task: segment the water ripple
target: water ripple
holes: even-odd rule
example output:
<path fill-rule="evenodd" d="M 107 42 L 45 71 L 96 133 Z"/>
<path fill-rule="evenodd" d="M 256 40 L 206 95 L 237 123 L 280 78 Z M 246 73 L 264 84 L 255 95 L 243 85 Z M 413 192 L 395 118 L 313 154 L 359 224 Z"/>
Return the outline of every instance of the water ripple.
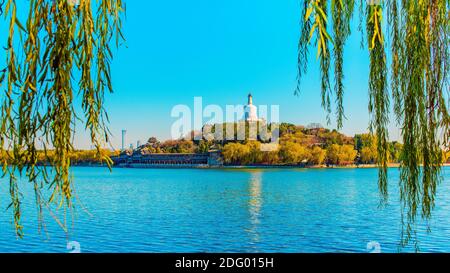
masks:
<path fill-rule="evenodd" d="M 369 169 L 355 170 L 239 170 L 235 171 L 219 170 L 137 170 L 117 169 L 112 173 L 100 168 L 74 168 L 77 192 L 90 214 L 78 209 L 69 237 L 48 217 L 46 223 L 49 237 L 37 230 L 32 187 L 24 181 L 21 186 L 24 192 L 24 221 L 26 236 L 22 241 L 16 239 L 11 221 L 11 211 L 0 214 L 0 252 L 67 252 L 67 241 L 76 241 L 80 243 L 82 252 L 320 252 L 366 252 L 367 243 L 373 241 L 380 242 L 383 252 L 397 252 L 401 228 L 397 184 L 398 170 L 390 170 L 390 202 L 386 208 L 378 208 L 377 171 Z M 445 180 L 438 189 L 437 206 L 430 224 L 432 232 L 428 233 L 425 223 L 418 223 L 418 236 L 422 252 L 450 252 L 450 193 L 449 168 L 444 171 Z M 7 183 L 0 179 L 0 208 L 8 207 Z M 415 251 L 411 246 L 402 251 Z"/>

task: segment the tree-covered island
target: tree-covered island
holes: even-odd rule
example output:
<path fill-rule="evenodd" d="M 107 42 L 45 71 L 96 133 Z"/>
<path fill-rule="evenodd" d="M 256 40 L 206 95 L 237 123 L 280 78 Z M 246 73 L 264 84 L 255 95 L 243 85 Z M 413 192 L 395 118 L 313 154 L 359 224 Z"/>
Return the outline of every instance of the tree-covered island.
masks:
<path fill-rule="evenodd" d="M 212 150 L 220 152 L 225 166 L 291 166 L 314 167 L 333 167 L 340 166 L 373 165 L 377 164 L 376 136 L 369 134 L 358 134 L 353 137 L 349 137 L 335 130 L 326 129 L 319 125 L 305 127 L 288 123 L 282 123 L 278 126 L 279 134 L 278 144 L 268 151 L 263 145 L 268 145 L 268 141 L 263 141 L 259 131 L 257 138 L 252 140 L 249 136 L 247 125 L 245 140 L 237 140 L 236 131 L 234 140 L 208 140 L 203 137 L 197 137 L 199 132 L 191 132 L 190 136 L 177 140 L 160 141 L 154 137 L 150 137 L 147 142 L 134 150 L 122 151 L 122 155 L 130 155 L 175 154 L 200 154 L 207 153 Z M 389 162 L 395 166 L 402 161 L 402 144 L 396 141 L 389 142 Z M 444 163 L 450 161 L 450 153 L 442 151 L 442 159 Z M 216 125 L 210 130 L 214 133 Z M 226 128 L 226 124 L 221 127 Z M 235 128 L 239 125 L 234 124 Z"/>

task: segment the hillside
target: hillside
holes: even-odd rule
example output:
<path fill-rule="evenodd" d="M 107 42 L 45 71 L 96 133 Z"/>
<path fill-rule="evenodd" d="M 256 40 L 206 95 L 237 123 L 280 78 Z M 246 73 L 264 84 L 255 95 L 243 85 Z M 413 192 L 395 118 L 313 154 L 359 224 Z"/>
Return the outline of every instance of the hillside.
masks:
<path fill-rule="evenodd" d="M 211 150 L 220 150 L 224 158 L 224 163 L 232 165 L 275 165 L 295 165 L 299 164 L 306 165 L 324 165 L 376 164 L 376 139 L 369 134 L 356 135 L 352 137 L 344 135 L 336 130 L 325 129 L 318 125 L 305 127 L 287 123 L 282 123 L 279 127 L 279 144 L 277 150 L 265 151 L 263 138 L 259 131 L 256 140 L 251 140 L 247 129 L 244 140 L 238 141 L 235 129 L 235 139 L 218 141 L 202 138 L 198 140 L 190 140 L 199 134 L 192 131 L 190 138 L 176 140 L 160 141 L 153 137 L 145 144 L 133 151 L 127 151 L 128 154 L 137 153 L 143 154 L 164 153 L 205 153 Z M 395 163 L 400 162 L 402 145 L 397 142 L 390 143 L 389 158 L 390 162 Z M 216 128 L 220 128 L 217 124 L 208 129 L 216 135 Z M 223 128 L 231 124 L 222 124 Z M 236 129 L 238 124 L 232 124 Z"/>

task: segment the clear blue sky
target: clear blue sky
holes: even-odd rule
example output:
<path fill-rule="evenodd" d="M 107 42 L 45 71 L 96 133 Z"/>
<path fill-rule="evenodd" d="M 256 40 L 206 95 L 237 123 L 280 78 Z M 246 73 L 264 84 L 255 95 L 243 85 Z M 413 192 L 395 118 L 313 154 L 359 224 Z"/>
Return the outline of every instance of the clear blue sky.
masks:
<path fill-rule="evenodd" d="M 145 141 L 152 135 L 164 140 L 170 137 L 171 124 L 176 120 L 170 116 L 172 106 L 179 104 L 193 105 L 194 96 L 202 96 L 204 104 L 232 105 L 245 103 L 247 94 L 252 91 L 255 105 L 280 105 L 280 117 L 282 121 L 305 125 L 315 121 L 326 125 L 325 112 L 321 107 L 320 92 L 320 77 L 314 49 L 310 58 L 309 73 L 304 77 L 301 96 L 295 96 L 297 69 L 297 48 L 299 33 L 300 7 L 298 0 L 275 1 L 271 0 L 175 0 L 127 1 L 127 17 L 124 23 L 124 34 L 127 40 L 126 45 L 118 48 L 112 67 L 115 93 L 106 98 L 114 147 L 120 148 L 121 129 L 128 129 L 128 143 L 136 144 L 137 140 Z M 368 62 L 367 49 L 360 49 L 361 34 L 357 30 L 357 20 L 355 20 L 352 35 L 345 50 L 345 103 L 346 117 L 343 132 L 350 135 L 367 131 L 369 118 L 368 113 Z M 88 134 L 79 131 L 75 145 L 80 148 L 90 148 Z M 392 125 L 391 132 L 392 138 L 398 138 L 398 130 Z M 335 128 L 334 123 L 327 127 Z"/>

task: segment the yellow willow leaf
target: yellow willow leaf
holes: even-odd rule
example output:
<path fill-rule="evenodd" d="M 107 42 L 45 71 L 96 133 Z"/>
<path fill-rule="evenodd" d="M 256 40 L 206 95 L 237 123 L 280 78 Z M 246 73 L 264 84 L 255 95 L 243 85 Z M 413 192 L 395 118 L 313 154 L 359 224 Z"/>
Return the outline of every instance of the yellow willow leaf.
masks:
<path fill-rule="evenodd" d="M 374 26 L 376 29 L 377 31 L 378 29 L 378 17 L 377 13 L 374 13 Z"/>
<path fill-rule="evenodd" d="M 378 22 L 378 21 L 375 17 L 374 30 L 374 36 L 376 36 L 379 31 Z"/>
<path fill-rule="evenodd" d="M 29 52 L 26 57 L 26 62 L 29 62 L 33 57 L 33 56 L 32 52 Z"/>
<path fill-rule="evenodd" d="M 382 17 L 383 16 L 381 7 L 377 9 L 377 13 L 380 17 L 381 19 Z"/>
<path fill-rule="evenodd" d="M 378 34 L 379 40 L 382 45 L 384 40 L 384 38 L 383 40 L 382 29 L 382 25 L 381 27 L 382 19 L 382 15 L 380 15 L 379 25 Z"/>
<path fill-rule="evenodd" d="M 384 40 L 382 35 L 381 32 L 378 32 L 378 35 L 377 35 L 379 39 L 380 44 L 382 45 L 383 44 L 383 40 Z"/>
<path fill-rule="evenodd" d="M 24 27 L 17 18 L 15 18 L 15 22 L 18 27 L 23 31 L 26 32 L 25 28 Z"/>
<path fill-rule="evenodd" d="M 5 9 L 4 13 L 5 11 L 5 18 L 8 16 L 6 15 L 10 13 L 9 12 L 11 1 L 8 1 L 6 5 Z M 13 3 L 14 5 L 16 4 L 14 3 Z"/>
<path fill-rule="evenodd" d="M 32 42 L 32 44 L 36 44 L 36 39 L 33 33 L 34 32 L 30 32 L 30 38 Z"/>
<path fill-rule="evenodd" d="M 311 40 L 317 26 L 317 23 L 315 23 L 312 28 L 309 35 L 308 43 L 310 43 L 310 39 Z"/>
<path fill-rule="evenodd" d="M 375 43 L 376 35 L 374 35 L 371 42 L 372 46 L 371 46 L 370 50 L 373 50 L 375 47 Z"/>
<path fill-rule="evenodd" d="M 305 17 L 305 21 L 309 20 L 310 17 L 313 10 L 312 7 L 309 7 L 307 10 Z"/>
<path fill-rule="evenodd" d="M 318 11 L 319 14 L 322 15 L 322 19 L 323 18 L 325 22 L 329 22 L 327 21 L 327 17 L 322 9 L 323 8 L 321 8 L 316 4 L 314 4 L 315 8 L 316 8 L 316 12 Z"/>
<path fill-rule="evenodd" d="M 325 36 L 329 41 L 333 43 L 333 42 L 330 36 L 326 30 L 325 28 L 323 31 L 323 32 Z"/>
<path fill-rule="evenodd" d="M 325 44 L 325 39 L 322 32 L 320 32 L 320 39 L 321 37 L 320 41 L 322 45 L 323 49 L 323 53 L 324 55 L 328 52 L 327 51 Z"/>
<path fill-rule="evenodd" d="M 317 24 L 319 27 L 320 30 L 322 26 L 322 22 L 319 15 L 316 15 L 315 19 Z"/>
<path fill-rule="evenodd" d="M 29 87 L 32 91 L 36 92 L 36 87 L 31 83 L 29 83 Z"/>
<path fill-rule="evenodd" d="M 61 197 L 58 207 L 58 209 L 63 208 L 61 207 L 65 204 L 64 203 L 63 201 L 65 200 Z"/>
<path fill-rule="evenodd" d="M 372 23 L 374 20 L 375 15 L 376 11 L 373 6 L 371 6 L 370 11 L 370 19 L 368 23 Z"/>
<path fill-rule="evenodd" d="M 424 34 L 425 38 L 425 42 L 428 48 L 429 44 L 430 34 L 428 23 L 425 30 L 425 36 Z"/>
<path fill-rule="evenodd" d="M 10 36 L 11 38 L 13 31 L 14 33 L 14 26 L 13 22 L 16 22 L 16 8 L 15 3 L 12 8 L 11 22 L 9 30 Z"/>
<path fill-rule="evenodd" d="M 319 41 L 318 45 L 317 58 L 318 60 L 321 54 L 321 45 Z"/>
<path fill-rule="evenodd" d="M 377 17 L 377 21 L 379 24 L 381 28 L 382 20 L 382 15 L 377 15 L 380 17 Z"/>

